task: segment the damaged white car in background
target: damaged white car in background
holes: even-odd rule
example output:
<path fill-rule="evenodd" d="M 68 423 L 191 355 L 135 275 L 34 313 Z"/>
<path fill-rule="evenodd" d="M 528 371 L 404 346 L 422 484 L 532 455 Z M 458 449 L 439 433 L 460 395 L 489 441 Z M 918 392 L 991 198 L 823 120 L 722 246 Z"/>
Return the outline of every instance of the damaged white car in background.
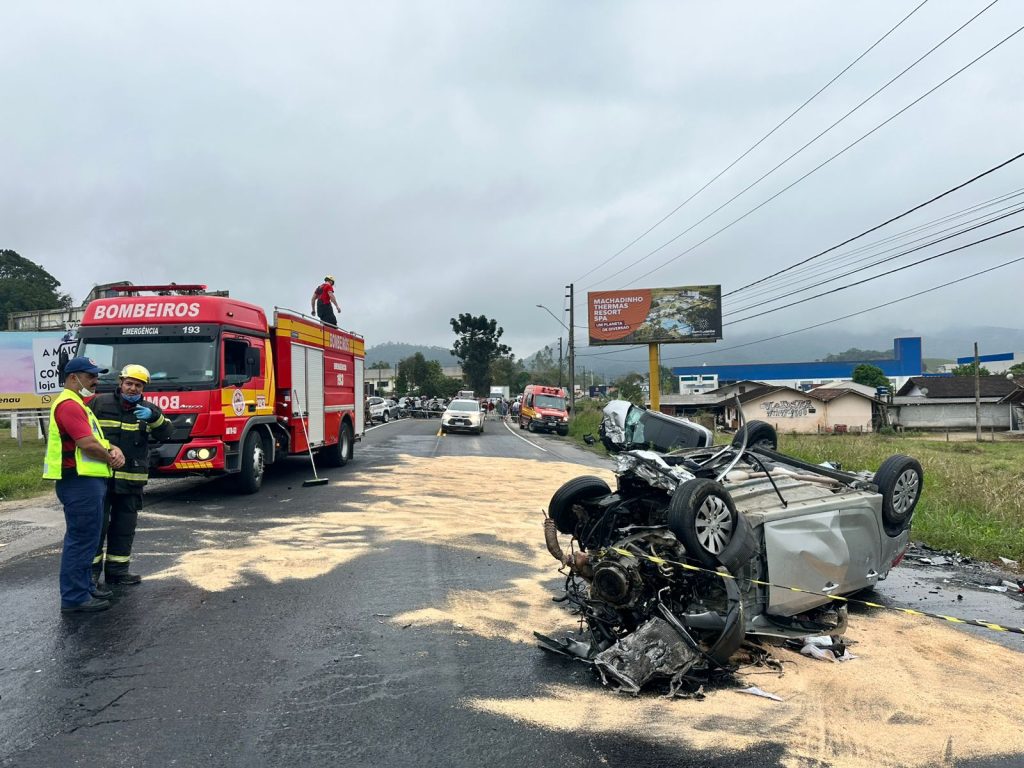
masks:
<path fill-rule="evenodd" d="M 718 673 L 731 671 L 730 660 L 748 634 L 798 639 L 815 635 L 841 635 L 846 626 L 846 605 L 830 599 L 874 586 L 899 562 L 908 547 L 910 523 L 922 489 L 924 471 L 915 459 L 899 454 L 886 459 L 876 471 L 846 472 L 834 465 L 816 465 L 778 453 L 774 427 L 758 420 L 742 425 L 731 445 L 713 446 L 711 433 L 701 426 L 614 400 L 605 410 L 601 439 L 618 450 L 615 490 L 593 475 L 572 479 L 553 494 L 545 521 L 545 544 L 566 573 L 564 600 L 579 618 L 582 631 L 561 641 L 535 632 L 541 648 L 593 664 L 606 684 L 633 693 L 657 677 L 669 681 L 672 692 L 695 688 Z M 572 537 L 568 549 L 562 548 L 558 533 Z"/>

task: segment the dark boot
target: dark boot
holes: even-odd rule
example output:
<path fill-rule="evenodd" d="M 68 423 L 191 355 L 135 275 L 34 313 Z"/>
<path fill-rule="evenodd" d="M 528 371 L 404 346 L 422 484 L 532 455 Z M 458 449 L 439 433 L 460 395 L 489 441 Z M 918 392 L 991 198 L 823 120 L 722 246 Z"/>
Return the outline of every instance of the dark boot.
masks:
<path fill-rule="evenodd" d="M 141 583 L 142 579 L 141 575 L 130 573 L 126 571 L 121 573 L 112 573 L 108 572 L 105 577 L 105 583 L 110 586 L 119 585 L 137 585 Z"/>
<path fill-rule="evenodd" d="M 62 605 L 61 610 L 62 613 L 81 613 L 96 612 L 106 610 L 111 607 L 110 601 L 93 597 L 83 603 L 67 606 Z"/>

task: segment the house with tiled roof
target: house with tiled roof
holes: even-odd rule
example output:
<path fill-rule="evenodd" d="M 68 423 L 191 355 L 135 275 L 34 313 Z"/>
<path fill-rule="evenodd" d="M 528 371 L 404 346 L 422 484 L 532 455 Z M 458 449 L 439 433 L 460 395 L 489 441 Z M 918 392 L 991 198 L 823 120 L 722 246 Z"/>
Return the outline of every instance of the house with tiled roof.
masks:
<path fill-rule="evenodd" d="M 789 386 L 768 386 L 750 391 L 738 397 L 746 420 L 760 420 L 770 423 L 780 432 L 813 433 L 854 432 L 871 432 L 880 421 L 883 403 L 855 388 L 817 388 L 806 392 Z M 738 424 L 735 403 L 726 403 L 726 418 L 734 425 Z"/>
<path fill-rule="evenodd" d="M 910 378 L 897 392 L 891 404 L 890 413 L 893 424 L 906 429 L 937 430 L 962 430 L 975 429 L 977 421 L 975 378 L 970 376 L 925 376 Z M 997 430 L 1020 429 L 1024 420 L 1024 390 L 1018 381 L 1004 376 L 982 376 L 977 379 L 980 392 L 980 423 L 983 430 Z"/>

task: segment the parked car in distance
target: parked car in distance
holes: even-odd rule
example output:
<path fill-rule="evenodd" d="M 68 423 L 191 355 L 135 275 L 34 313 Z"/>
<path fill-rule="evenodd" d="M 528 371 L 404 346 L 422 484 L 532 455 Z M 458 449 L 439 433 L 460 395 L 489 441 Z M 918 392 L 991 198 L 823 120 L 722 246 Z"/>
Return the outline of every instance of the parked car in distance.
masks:
<path fill-rule="evenodd" d="M 479 403 L 474 399 L 453 399 L 442 414 L 440 430 L 442 434 L 453 431 L 463 431 L 482 434 L 484 430 L 484 414 Z"/>
<path fill-rule="evenodd" d="M 386 423 L 400 417 L 400 409 L 396 401 L 374 396 L 368 399 L 370 416 L 371 420 Z"/>

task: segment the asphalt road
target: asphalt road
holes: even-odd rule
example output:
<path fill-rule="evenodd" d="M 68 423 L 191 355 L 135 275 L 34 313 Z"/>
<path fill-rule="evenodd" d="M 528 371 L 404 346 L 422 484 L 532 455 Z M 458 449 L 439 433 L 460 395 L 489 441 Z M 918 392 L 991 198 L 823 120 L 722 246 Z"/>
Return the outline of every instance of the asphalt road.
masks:
<path fill-rule="evenodd" d="M 260 494 L 236 497 L 217 481 L 185 479 L 152 484 L 136 541 L 136 568 L 147 578 L 140 587 L 120 588 L 113 610 L 92 616 L 61 616 L 56 589 L 59 546 L 49 545 L 0 565 L 4 618 L 0 631 L 0 766 L 40 766 L 478 766 L 494 762 L 509 768 L 547 766 L 789 766 L 786 740 L 765 732 L 755 743 L 721 749 L 654 738 L 646 724 L 629 717 L 603 728 L 541 727 L 533 720 L 502 715 L 468 702 L 528 700 L 540 691 L 569 685 L 564 721 L 578 722 L 585 700 L 625 701 L 601 689 L 588 670 L 504 637 L 498 608 L 493 632 L 476 631 L 457 622 L 415 619 L 458 593 L 485 596 L 520 579 L 541 538 L 524 544 L 523 552 L 496 546 L 494 534 L 474 530 L 473 507 L 513 502 L 511 489 L 530 483 L 530 467 L 567 463 L 607 470 L 610 462 L 553 437 L 529 435 L 491 420 L 484 435 L 437 435 L 438 421 L 402 420 L 370 430 L 349 466 L 327 472 L 331 485 L 304 489 L 300 483 L 311 475 L 308 464 L 294 459 L 268 476 Z M 446 512 L 460 521 L 464 502 L 464 535 L 477 540 L 479 553 L 430 534 L 427 522 Z M 959 766 L 1021 765 L 1012 755 L 954 762 Z M 688 714 L 701 703 L 679 701 L 672 727 L 685 732 Z M 470 471 L 448 480 L 446 458 L 469 462 Z M 400 518 L 405 529 L 372 526 L 374 518 Z M 449 499 L 439 505 L 417 507 L 426 498 Z M 422 514 L 423 536 L 415 529 Z"/>

